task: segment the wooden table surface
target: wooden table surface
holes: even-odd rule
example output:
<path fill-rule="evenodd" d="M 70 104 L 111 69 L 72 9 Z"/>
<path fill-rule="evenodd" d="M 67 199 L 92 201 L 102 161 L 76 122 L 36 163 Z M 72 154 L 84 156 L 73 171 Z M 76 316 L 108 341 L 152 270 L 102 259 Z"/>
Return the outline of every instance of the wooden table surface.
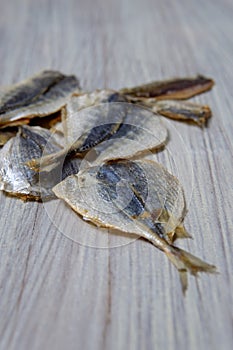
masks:
<path fill-rule="evenodd" d="M 107 233 L 107 240 L 101 241 L 106 233 L 89 225 L 78 218 L 72 227 L 65 214 L 51 217 L 51 208 L 41 203 L 26 202 L 0 195 L 1 218 L 0 223 L 0 350 L 77 350 L 114 350 L 187 349 L 191 350 L 218 349 L 229 350 L 233 348 L 233 280 L 232 276 L 233 256 L 233 189 L 232 185 L 233 85 L 233 2 L 229 0 L 187 0 L 175 1 L 171 0 L 65 1 L 0 0 L 0 85 L 7 85 L 18 81 L 46 68 L 58 69 L 63 72 L 77 74 L 85 90 L 107 87 L 118 88 L 169 77 L 202 74 L 215 78 L 216 85 L 210 93 L 196 97 L 195 101 L 210 105 L 213 111 L 213 117 L 206 129 L 171 121 L 166 123 L 170 130 L 169 149 L 156 157 L 178 176 L 184 187 L 189 210 L 184 224 L 195 239 L 178 242 L 179 245 L 218 267 L 219 275 L 201 275 L 199 279 L 189 278 L 189 287 L 185 299 L 182 294 L 177 272 L 164 255 L 145 240 L 139 239 L 119 244 L 118 233 Z"/>

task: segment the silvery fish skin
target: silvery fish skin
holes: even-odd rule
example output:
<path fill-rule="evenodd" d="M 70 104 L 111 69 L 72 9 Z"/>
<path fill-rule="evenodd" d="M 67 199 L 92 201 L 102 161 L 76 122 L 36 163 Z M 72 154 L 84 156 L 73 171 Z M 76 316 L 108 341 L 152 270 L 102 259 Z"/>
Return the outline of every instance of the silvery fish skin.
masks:
<path fill-rule="evenodd" d="M 77 173 L 79 168 L 75 159 L 73 162 L 65 162 L 61 169 L 56 169 L 56 172 L 51 172 L 38 174 L 38 173 L 30 169 L 25 163 L 34 157 L 41 157 L 45 149 L 47 153 L 55 152 L 61 149 L 49 130 L 38 127 L 22 126 L 16 136 L 10 139 L 0 151 L 0 189 L 10 194 L 23 199 L 46 200 L 54 198 L 54 195 L 51 189 L 56 184 L 73 173 Z"/>
<path fill-rule="evenodd" d="M 12 86 L 1 91 L 0 98 L 0 129 L 10 125 L 20 125 L 23 123 L 28 123 L 28 120 L 37 116 L 44 117 L 42 116 L 47 116 L 60 110 L 66 103 L 68 98 L 76 91 L 76 92 L 80 90 L 79 82 L 75 76 L 68 76 L 56 71 L 46 70 L 18 84 Z"/>
<path fill-rule="evenodd" d="M 69 142 L 77 152 L 82 152 L 90 149 L 106 140 L 113 140 L 114 146 L 118 138 L 123 145 L 124 141 L 123 138 L 134 140 L 134 133 L 138 133 L 138 138 L 137 142 L 140 143 L 133 153 L 135 154 L 143 150 L 159 147 L 165 143 L 167 136 L 167 131 L 158 115 L 154 115 L 149 111 L 140 106 L 128 103 L 116 92 L 109 90 L 97 90 L 95 92 L 72 97 L 67 104 L 65 116 L 63 115 L 64 132 Z M 122 157 L 127 157 L 132 155 L 132 150 L 128 152 L 126 146 L 122 146 L 122 152 L 127 153 L 116 155 L 112 153 L 112 159 Z M 148 141 L 142 136 L 143 132 L 147 132 Z M 83 105 L 90 107 L 84 109 Z M 153 141 L 149 138 L 154 137 Z M 104 147 L 108 147 L 106 143 Z"/>
<path fill-rule="evenodd" d="M 124 96 L 113 90 L 105 89 L 102 90 L 96 90 L 92 92 L 88 92 L 77 94 L 75 93 L 69 100 L 66 105 L 62 110 L 62 118 L 64 133 L 67 139 L 67 142 L 71 144 L 71 143 L 75 142 L 78 138 L 93 127 L 93 125 L 106 123 L 106 117 L 97 116 L 93 112 L 88 119 L 79 117 L 86 113 L 78 113 L 84 109 L 88 108 L 91 113 L 91 107 L 94 107 L 104 103 L 110 103 L 127 102 L 127 100 Z M 101 119 L 96 120 L 97 117 Z M 118 119 L 121 123 L 119 116 Z M 109 123 L 109 117 L 107 121 Z"/>
<path fill-rule="evenodd" d="M 55 186 L 53 190 L 57 197 L 63 199 L 75 211 L 85 219 L 90 221 L 98 226 L 107 227 L 120 230 L 129 233 L 133 233 L 143 237 L 148 240 L 158 248 L 163 251 L 179 271 L 183 292 L 187 289 L 187 274 L 188 272 L 194 275 L 201 271 L 210 272 L 216 272 L 215 267 L 206 263 L 198 258 L 181 249 L 174 246 L 173 242 L 177 237 L 184 238 L 189 236 L 185 230 L 182 223 L 186 212 L 183 190 L 178 180 L 160 165 L 154 161 L 144 160 L 132 161 L 124 160 L 106 162 L 94 167 L 83 169 L 78 174 L 68 177 L 62 182 Z"/>
<path fill-rule="evenodd" d="M 76 112 L 88 107 L 95 106 L 101 103 L 121 102 L 125 102 L 137 104 L 154 112 L 168 118 L 187 122 L 191 122 L 201 126 L 205 125 L 207 121 L 211 116 L 211 109 L 206 105 L 199 105 L 199 104 L 170 99 L 166 100 L 164 96 L 156 97 L 146 97 L 140 98 L 121 93 L 122 89 L 118 92 L 111 90 L 97 90 L 93 92 L 80 94 L 79 96 L 75 95 L 71 98 L 69 102 L 63 110 L 63 119 L 65 134 L 66 132 L 68 138 L 72 137 L 73 124 L 68 116 L 72 115 Z M 194 85 L 193 81 L 198 82 L 198 80 L 193 78 L 188 78 L 184 79 L 180 79 L 181 82 L 186 81 L 191 81 Z M 210 90 L 212 80 L 206 78 L 206 84 Z M 179 85 L 179 79 L 167 81 Z M 163 82 L 156 82 L 152 84 L 160 85 Z M 199 89 L 197 93 L 202 93 Z M 166 80 L 164 84 L 166 87 Z"/>
<path fill-rule="evenodd" d="M 156 116 L 149 111 L 141 107 L 126 103 L 110 102 L 112 103 L 103 103 L 95 107 L 80 110 L 77 114 L 71 112 L 71 107 L 68 107 L 70 112 L 66 114 L 66 119 L 68 127 L 65 128 L 66 132 L 66 136 L 70 144 L 61 151 L 47 156 L 40 159 L 35 159 L 29 162 L 29 166 L 34 170 L 45 169 L 53 163 L 55 168 L 62 159 L 76 155 L 82 158 L 86 156 L 89 151 L 95 152 L 96 156 L 96 162 L 101 162 L 108 159 L 127 158 L 137 155 L 150 150 L 162 147 L 166 143 L 167 137 L 167 130 L 164 126 L 159 116 Z M 73 99 L 77 99 L 80 97 L 76 96 L 71 99 L 73 106 L 74 104 Z"/>

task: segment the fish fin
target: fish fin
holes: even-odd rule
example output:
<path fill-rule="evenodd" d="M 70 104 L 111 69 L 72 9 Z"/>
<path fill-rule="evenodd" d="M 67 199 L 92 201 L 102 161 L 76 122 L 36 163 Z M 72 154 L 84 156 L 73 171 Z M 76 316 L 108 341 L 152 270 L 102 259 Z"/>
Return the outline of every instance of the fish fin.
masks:
<path fill-rule="evenodd" d="M 34 158 L 30 160 L 26 162 L 25 161 L 25 165 L 29 167 L 30 169 L 35 171 L 38 172 L 39 172 L 40 166 L 40 159 L 42 158 Z"/>
<path fill-rule="evenodd" d="M 183 292 L 184 294 L 186 290 L 188 285 L 187 279 L 187 275 L 188 271 L 191 275 L 197 276 L 198 272 L 215 273 L 217 273 L 216 267 L 207 263 L 193 255 L 179 248 L 174 246 L 170 246 L 170 249 L 165 250 L 165 253 L 169 259 L 175 266 L 178 269 Z"/>
<path fill-rule="evenodd" d="M 172 244 L 177 238 L 175 231 L 170 232 L 166 233 L 166 239 L 169 244 Z"/>
<path fill-rule="evenodd" d="M 178 238 L 192 238 L 192 237 L 187 231 L 183 225 L 182 224 L 178 226 L 177 227 L 175 230 L 175 239 Z"/>
<path fill-rule="evenodd" d="M 182 288 L 182 291 L 184 295 L 185 295 L 188 285 L 188 275 L 186 270 L 179 270 L 179 275 Z"/>
<path fill-rule="evenodd" d="M 166 233 L 167 239 L 170 244 L 174 243 L 176 239 L 191 238 L 193 237 L 188 233 L 183 225 L 179 225 L 175 230 L 175 231 L 170 232 Z"/>

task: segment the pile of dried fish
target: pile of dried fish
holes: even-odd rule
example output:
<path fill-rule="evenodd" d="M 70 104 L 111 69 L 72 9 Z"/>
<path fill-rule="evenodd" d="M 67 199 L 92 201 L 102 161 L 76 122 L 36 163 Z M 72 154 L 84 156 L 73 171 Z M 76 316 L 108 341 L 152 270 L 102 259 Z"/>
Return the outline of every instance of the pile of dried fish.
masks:
<path fill-rule="evenodd" d="M 60 110 L 66 103 L 69 96 L 80 88 L 78 80 L 75 76 L 66 76 L 56 71 L 44 71 L 23 82 L 1 91 L 0 98 L 0 128 L 4 128 L 10 125 L 21 125 L 29 122 L 30 119 L 38 116 L 43 117 L 48 116 Z"/>
<path fill-rule="evenodd" d="M 183 190 L 178 180 L 159 164 L 145 159 L 135 160 L 135 156 L 141 155 L 147 151 L 165 146 L 167 139 L 167 131 L 158 115 L 204 126 L 211 115 L 210 107 L 181 101 L 211 89 L 214 83 L 211 79 L 200 76 L 193 78 L 172 79 L 117 91 L 109 90 L 97 90 L 93 92 L 81 92 L 78 80 L 75 76 L 67 76 L 55 71 L 44 71 L 39 74 L 21 83 L 1 91 L 0 96 L 0 146 L 4 146 L 0 149 L 0 190 L 23 199 L 46 200 L 59 197 L 84 218 L 99 226 L 115 228 L 125 232 L 138 234 L 148 240 L 165 253 L 179 271 L 183 292 L 187 287 L 187 271 L 194 275 L 200 271 L 215 272 L 215 267 L 174 246 L 175 239 L 189 237 L 183 225 L 186 210 Z"/>

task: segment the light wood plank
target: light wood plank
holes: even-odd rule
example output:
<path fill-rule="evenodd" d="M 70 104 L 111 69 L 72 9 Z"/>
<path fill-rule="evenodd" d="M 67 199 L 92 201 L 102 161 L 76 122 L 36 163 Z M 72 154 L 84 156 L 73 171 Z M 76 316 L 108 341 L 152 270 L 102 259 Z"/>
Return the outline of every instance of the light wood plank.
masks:
<path fill-rule="evenodd" d="M 5 350 L 76 349 L 93 350 L 151 349 L 230 350 L 233 346 L 233 283 L 232 274 L 233 258 L 232 254 L 233 240 L 232 136 L 233 60 L 232 40 L 233 22 L 233 1 L 168 0 L 102 1 L 47 1 L 14 0 L 7 2 L 0 0 L 0 68 L 2 85 L 18 81 L 45 68 L 51 68 L 78 75 L 84 88 L 89 90 L 105 87 L 119 88 L 157 79 L 201 73 L 212 77 L 217 81 L 213 92 L 193 99 L 212 106 L 214 116 L 206 130 L 176 122 L 166 122 L 171 131 L 170 155 L 166 152 L 159 154 L 158 159 L 178 175 L 184 186 L 189 205 L 189 211 L 185 223 L 195 240 L 178 244 L 217 266 L 220 272 L 217 276 L 202 275 L 198 281 L 191 277 L 187 294 L 183 299 L 177 273 L 163 254 L 141 239 L 121 247 L 109 249 L 97 249 L 76 243 L 65 237 L 50 220 L 42 204 L 21 201 L 0 194 L 0 242 L 1 246 L 0 263 L 0 348 Z M 95 229 L 80 221 L 77 229 L 86 234 Z M 182 151 L 177 132 L 188 149 Z"/>

